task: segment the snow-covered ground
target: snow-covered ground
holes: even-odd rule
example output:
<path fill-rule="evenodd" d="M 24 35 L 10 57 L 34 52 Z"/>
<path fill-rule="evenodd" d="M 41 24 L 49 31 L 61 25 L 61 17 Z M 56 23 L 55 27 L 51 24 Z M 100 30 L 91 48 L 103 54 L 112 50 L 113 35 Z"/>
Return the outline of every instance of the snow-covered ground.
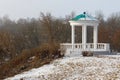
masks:
<path fill-rule="evenodd" d="M 41 66 L 43 67 L 33 69 L 29 71 L 16 75 L 13 77 L 6 79 L 4 80 L 120 80 L 120 55 L 105 55 L 107 56 L 90 57 L 68 57 L 61 59 L 56 60 L 51 63 L 52 64 Z"/>

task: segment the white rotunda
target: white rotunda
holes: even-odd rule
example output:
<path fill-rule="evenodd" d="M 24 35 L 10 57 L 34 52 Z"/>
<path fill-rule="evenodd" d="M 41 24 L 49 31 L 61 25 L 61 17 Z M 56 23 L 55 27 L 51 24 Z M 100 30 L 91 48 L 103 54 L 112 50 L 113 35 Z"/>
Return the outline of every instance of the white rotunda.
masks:
<path fill-rule="evenodd" d="M 98 29 L 99 21 L 95 18 L 91 16 L 84 12 L 84 13 L 77 16 L 70 20 L 69 22 L 71 26 L 71 43 L 62 43 L 60 44 L 61 46 L 62 53 L 66 55 L 73 54 L 77 53 L 76 52 L 81 54 L 82 51 L 88 51 L 97 52 L 110 51 L 110 48 L 108 43 L 98 43 Z M 82 26 L 82 43 L 75 43 L 75 26 Z M 93 43 L 87 43 L 87 35 L 88 37 L 87 33 L 87 29 L 88 25 L 89 27 L 93 27 Z"/>

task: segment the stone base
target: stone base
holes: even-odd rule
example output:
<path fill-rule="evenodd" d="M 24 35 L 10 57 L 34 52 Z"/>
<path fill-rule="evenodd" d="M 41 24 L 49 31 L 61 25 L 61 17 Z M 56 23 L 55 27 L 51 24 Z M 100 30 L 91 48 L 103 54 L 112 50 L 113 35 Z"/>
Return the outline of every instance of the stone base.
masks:
<path fill-rule="evenodd" d="M 67 57 L 78 56 L 82 56 L 82 52 L 84 51 L 76 50 L 72 51 L 71 49 L 67 49 L 65 53 L 64 54 L 65 57 L 69 56 Z M 115 52 L 105 51 L 87 51 L 87 52 L 93 53 L 93 57 L 95 55 L 116 55 L 116 53 Z"/>

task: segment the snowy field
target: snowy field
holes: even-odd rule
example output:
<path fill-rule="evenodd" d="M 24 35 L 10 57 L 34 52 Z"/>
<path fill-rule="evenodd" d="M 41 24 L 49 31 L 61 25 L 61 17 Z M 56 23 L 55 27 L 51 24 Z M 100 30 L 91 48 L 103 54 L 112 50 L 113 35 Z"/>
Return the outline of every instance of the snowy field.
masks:
<path fill-rule="evenodd" d="M 13 77 L 6 79 L 4 80 L 120 80 L 120 55 L 111 55 L 107 56 L 108 55 L 104 56 L 90 57 L 68 57 L 61 59 L 56 60 L 51 63 L 52 64 L 46 65 L 45 65 L 39 68 L 33 69 L 29 71 L 16 75 Z"/>

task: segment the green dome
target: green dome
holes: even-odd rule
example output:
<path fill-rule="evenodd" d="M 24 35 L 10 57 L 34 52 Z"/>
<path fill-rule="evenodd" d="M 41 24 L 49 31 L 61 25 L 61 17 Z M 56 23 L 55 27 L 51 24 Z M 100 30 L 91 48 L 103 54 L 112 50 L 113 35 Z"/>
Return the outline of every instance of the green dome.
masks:
<path fill-rule="evenodd" d="M 97 20 L 97 19 L 89 15 L 84 12 L 84 13 L 77 16 L 73 18 L 72 17 L 72 21 L 85 20 Z"/>

